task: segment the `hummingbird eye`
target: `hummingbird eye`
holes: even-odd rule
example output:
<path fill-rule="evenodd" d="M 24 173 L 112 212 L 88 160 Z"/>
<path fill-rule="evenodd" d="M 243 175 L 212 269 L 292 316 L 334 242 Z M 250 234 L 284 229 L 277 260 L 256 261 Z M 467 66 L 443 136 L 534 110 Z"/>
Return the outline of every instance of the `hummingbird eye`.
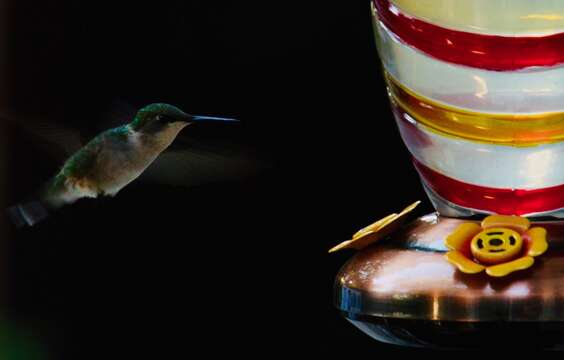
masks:
<path fill-rule="evenodd" d="M 164 123 L 173 122 L 176 121 L 171 117 L 163 114 L 159 114 L 156 116 L 156 120 L 160 122 L 166 122 Z"/>

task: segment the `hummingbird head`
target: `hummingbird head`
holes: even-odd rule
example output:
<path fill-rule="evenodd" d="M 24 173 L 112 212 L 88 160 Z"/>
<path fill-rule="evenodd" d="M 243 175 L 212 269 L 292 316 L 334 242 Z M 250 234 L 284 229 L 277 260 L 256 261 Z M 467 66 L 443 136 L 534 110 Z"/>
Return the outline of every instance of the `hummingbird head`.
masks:
<path fill-rule="evenodd" d="M 194 116 L 184 112 L 175 106 L 163 103 L 154 103 L 141 108 L 130 125 L 133 130 L 145 133 L 158 133 L 164 131 L 176 130 L 179 131 L 186 126 L 193 123 L 203 121 L 237 121 L 233 119 L 202 116 Z"/>
<path fill-rule="evenodd" d="M 138 111 L 134 119 L 131 124 L 132 130 L 139 131 L 146 133 L 157 133 L 163 130 L 173 127 L 178 128 L 182 128 L 190 123 L 192 116 L 184 112 L 175 106 L 163 103 L 155 103 L 144 107 Z"/>

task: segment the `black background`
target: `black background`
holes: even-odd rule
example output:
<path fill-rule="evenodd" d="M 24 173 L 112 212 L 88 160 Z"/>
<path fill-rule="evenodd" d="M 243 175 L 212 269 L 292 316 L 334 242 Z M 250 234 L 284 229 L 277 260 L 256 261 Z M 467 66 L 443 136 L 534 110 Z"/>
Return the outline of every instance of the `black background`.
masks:
<path fill-rule="evenodd" d="M 20 115 L 38 116 L 77 129 L 84 135 L 95 135 L 101 114 L 118 98 L 136 106 L 158 101 L 170 102 L 192 113 L 232 116 L 242 120 L 239 128 L 214 128 L 218 136 L 233 137 L 253 148 L 267 164 L 256 176 L 187 188 L 133 182 L 114 199 L 81 201 L 35 228 L 9 232 L 9 300 L 5 306 L 10 319 L 53 358 L 134 358 L 143 354 L 157 358 L 185 357 L 198 351 L 244 353 L 342 353 L 351 355 L 414 352 L 374 342 L 344 320 L 332 306 L 332 282 L 340 266 L 350 257 L 350 253 L 327 254 L 327 249 L 351 236 L 356 230 L 425 196 L 389 111 L 371 27 L 369 1 L 153 1 L 147 2 L 41 1 L 19 0 L 10 2 L 9 104 Z M 7 189 L 10 202 L 18 201 L 51 175 L 58 165 L 30 136 L 14 127 L 11 131 L 11 158 Z M 427 201 L 417 213 L 432 210 Z"/>

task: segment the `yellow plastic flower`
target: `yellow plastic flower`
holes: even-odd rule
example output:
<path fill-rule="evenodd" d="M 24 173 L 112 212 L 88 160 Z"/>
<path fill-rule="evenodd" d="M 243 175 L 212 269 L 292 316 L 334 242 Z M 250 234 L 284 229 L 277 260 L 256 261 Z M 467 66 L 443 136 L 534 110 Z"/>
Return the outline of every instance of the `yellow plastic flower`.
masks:
<path fill-rule="evenodd" d="M 463 223 L 451 234 L 447 237 L 445 243 L 449 251 L 445 256 L 448 261 L 453 264 L 462 272 L 469 274 L 475 274 L 485 270 L 488 275 L 495 277 L 503 277 L 515 271 L 527 269 L 534 264 L 534 257 L 541 255 L 548 249 L 548 243 L 546 237 L 547 233 L 545 229 L 540 227 L 530 228 L 530 221 L 524 217 L 493 215 L 487 217 L 482 221 L 481 226 L 475 223 Z"/>

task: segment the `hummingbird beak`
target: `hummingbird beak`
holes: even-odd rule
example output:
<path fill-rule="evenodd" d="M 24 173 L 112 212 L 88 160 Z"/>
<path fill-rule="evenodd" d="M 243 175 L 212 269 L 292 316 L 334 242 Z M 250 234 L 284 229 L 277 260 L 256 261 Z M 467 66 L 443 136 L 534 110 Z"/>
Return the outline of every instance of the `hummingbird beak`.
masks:
<path fill-rule="evenodd" d="M 186 121 L 191 123 L 194 122 L 205 122 L 209 121 L 228 122 L 238 122 L 239 120 L 231 118 L 209 117 L 211 116 L 194 116 L 190 115 L 188 120 Z"/>

